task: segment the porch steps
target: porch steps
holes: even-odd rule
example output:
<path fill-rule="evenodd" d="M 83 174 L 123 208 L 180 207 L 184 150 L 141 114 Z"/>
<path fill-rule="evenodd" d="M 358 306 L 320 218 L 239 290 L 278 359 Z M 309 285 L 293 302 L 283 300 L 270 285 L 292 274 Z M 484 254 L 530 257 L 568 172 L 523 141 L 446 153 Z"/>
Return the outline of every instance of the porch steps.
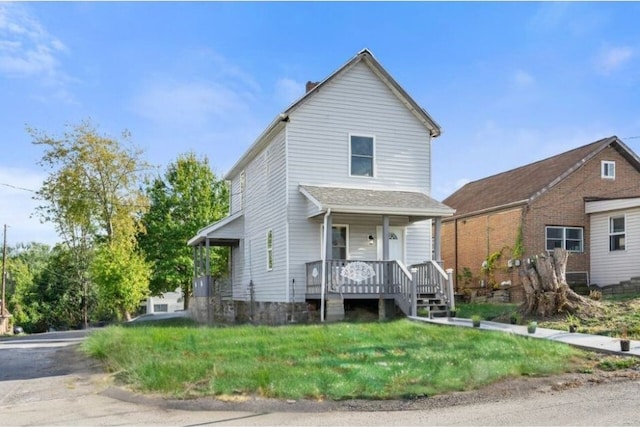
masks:
<path fill-rule="evenodd" d="M 429 317 L 448 317 L 449 313 L 449 309 L 446 303 L 442 299 L 438 297 L 434 294 L 422 294 L 418 296 L 416 301 L 418 310 L 427 308 L 429 311 Z"/>

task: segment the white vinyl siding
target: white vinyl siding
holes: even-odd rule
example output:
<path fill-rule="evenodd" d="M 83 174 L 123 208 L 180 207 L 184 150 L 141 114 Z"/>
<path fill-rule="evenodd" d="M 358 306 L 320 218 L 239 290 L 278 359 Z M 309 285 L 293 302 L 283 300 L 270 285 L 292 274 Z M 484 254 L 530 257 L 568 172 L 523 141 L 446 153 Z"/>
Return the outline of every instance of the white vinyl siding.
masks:
<path fill-rule="evenodd" d="M 234 257 L 232 268 L 239 270 L 238 275 L 234 274 L 234 299 L 246 300 L 250 298 L 249 283 L 254 282 L 253 295 L 255 301 L 263 301 L 282 302 L 287 300 L 286 241 L 281 237 L 286 235 L 286 188 L 285 133 L 283 129 L 267 147 L 247 164 L 243 172 L 245 176 L 244 209 L 245 238 L 242 244 L 242 256 Z M 265 269 L 265 261 L 268 257 L 267 242 L 267 230 L 271 230 L 273 238 L 271 250 L 272 270 Z"/>
<path fill-rule="evenodd" d="M 314 96 L 292 113 L 288 125 L 288 156 L 290 191 L 290 202 L 298 191 L 298 184 L 362 187 L 383 190 L 391 188 L 400 190 L 419 191 L 430 195 L 431 179 L 430 167 L 431 161 L 430 138 L 429 133 L 423 125 L 373 72 L 363 63 L 359 63 L 339 77 L 329 82 Z M 375 136 L 374 177 L 350 176 L 350 135 L 365 136 Z"/>
<path fill-rule="evenodd" d="M 423 192 L 430 196 L 431 182 L 431 142 L 428 130 L 374 74 L 366 64 L 359 63 L 330 82 L 291 114 L 287 127 L 288 137 L 289 205 L 290 267 L 291 277 L 296 279 L 295 294 L 304 296 L 305 263 L 319 259 L 321 235 L 318 231 L 324 216 L 319 214 L 314 220 L 307 219 L 309 214 L 317 211 L 299 191 L 299 184 L 353 187 L 387 190 L 393 189 Z M 333 224 L 348 223 L 350 227 L 350 259 L 376 260 L 376 245 L 368 245 L 368 234 L 375 234 L 375 227 L 381 224 L 381 217 L 352 216 L 345 218 L 334 215 Z M 350 135 L 375 136 L 374 177 L 350 177 Z M 406 254 L 407 263 L 431 260 L 431 235 L 430 220 L 407 227 Z"/>
<path fill-rule="evenodd" d="M 590 250 L 591 282 L 601 286 L 614 285 L 631 278 L 640 276 L 640 231 L 640 207 L 621 211 L 607 211 L 592 213 L 590 223 Z M 625 250 L 610 251 L 610 243 L 611 217 L 625 217 Z M 611 206 L 617 201 L 611 201 Z"/>

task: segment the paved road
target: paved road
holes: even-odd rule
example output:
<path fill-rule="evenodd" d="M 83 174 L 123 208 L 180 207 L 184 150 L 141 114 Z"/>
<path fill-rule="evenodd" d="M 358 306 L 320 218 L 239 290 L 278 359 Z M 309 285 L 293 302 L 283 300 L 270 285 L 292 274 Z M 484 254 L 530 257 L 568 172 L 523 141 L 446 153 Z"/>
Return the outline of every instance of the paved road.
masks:
<path fill-rule="evenodd" d="M 363 412 L 328 410 L 324 413 L 322 407 L 306 410 L 297 404 L 292 404 L 291 410 L 277 412 L 244 406 L 239 410 L 216 410 L 212 400 L 203 400 L 184 402 L 173 402 L 156 398 L 140 397 L 111 386 L 107 376 L 97 372 L 91 362 L 79 356 L 73 357 L 75 345 L 84 333 L 55 333 L 15 340 L 0 340 L 0 426 L 79 425 L 95 426 L 148 425 L 193 426 L 217 425 L 240 426 L 315 426 L 320 425 L 345 426 L 448 425 L 640 425 L 640 381 L 626 381 L 554 391 L 551 387 L 541 389 L 528 396 L 519 395 L 476 403 L 419 410 Z M 67 361 L 65 366 L 60 366 L 60 361 Z"/>

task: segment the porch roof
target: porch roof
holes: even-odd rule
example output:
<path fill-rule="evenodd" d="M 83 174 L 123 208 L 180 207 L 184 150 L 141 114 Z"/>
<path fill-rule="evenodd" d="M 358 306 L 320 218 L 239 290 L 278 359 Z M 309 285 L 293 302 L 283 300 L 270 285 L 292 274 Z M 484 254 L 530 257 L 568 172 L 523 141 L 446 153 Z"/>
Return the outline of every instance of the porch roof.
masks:
<path fill-rule="evenodd" d="M 455 210 L 441 203 L 421 192 L 378 190 L 358 188 L 348 188 L 300 185 L 298 190 L 319 209 L 314 216 L 325 212 L 330 208 L 332 212 L 341 213 L 354 213 L 388 215 L 398 215 L 414 217 L 448 217 L 454 214 Z"/>
<path fill-rule="evenodd" d="M 244 238 L 244 219 L 242 211 L 240 211 L 221 220 L 211 224 L 206 227 L 199 230 L 197 234 L 188 241 L 188 246 L 196 246 L 209 239 L 213 245 L 224 246 L 237 244 L 240 239 Z"/>

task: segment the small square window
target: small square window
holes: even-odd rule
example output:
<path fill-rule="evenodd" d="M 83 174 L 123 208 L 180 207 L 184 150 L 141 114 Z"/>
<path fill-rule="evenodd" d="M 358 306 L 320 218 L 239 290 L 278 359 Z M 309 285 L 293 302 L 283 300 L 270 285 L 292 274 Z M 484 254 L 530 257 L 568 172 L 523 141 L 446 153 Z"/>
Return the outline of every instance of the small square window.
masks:
<path fill-rule="evenodd" d="M 611 179 L 615 179 L 615 162 L 613 161 L 602 161 L 601 164 L 601 176 L 602 178 Z"/>

